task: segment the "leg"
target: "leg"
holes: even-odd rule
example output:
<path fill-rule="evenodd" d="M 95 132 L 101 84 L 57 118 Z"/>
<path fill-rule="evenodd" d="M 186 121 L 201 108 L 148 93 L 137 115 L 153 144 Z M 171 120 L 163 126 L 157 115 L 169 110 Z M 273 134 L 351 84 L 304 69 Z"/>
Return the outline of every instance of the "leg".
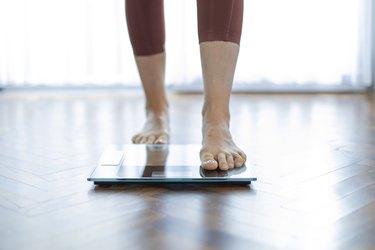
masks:
<path fill-rule="evenodd" d="M 165 53 L 159 53 L 159 54 L 148 56 L 136 56 L 135 60 L 139 71 L 146 99 L 146 123 L 140 132 L 134 135 L 132 139 L 133 143 L 161 144 L 168 143 L 169 139 L 169 129 L 168 104 L 164 86 L 165 58 Z"/>
<path fill-rule="evenodd" d="M 242 166 L 246 160 L 246 156 L 243 151 L 236 146 L 231 136 L 229 129 L 230 120 L 229 103 L 233 80 L 239 49 L 239 44 L 242 26 L 243 0 L 198 0 L 198 16 L 200 48 L 203 78 L 204 82 L 204 105 L 202 110 L 203 122 L 202 132 L 203 136 L 202 147 L 200 154 L 203 168 L 211 170 L 218 168 L 225 170 Z"/>
<path fill-rule="evenodd" d="M 165 63 L 165 55 L 164 46 L 165 40 L 164 19 L 163 0 L 126 0 L 126 17 L 130 38 L 134 53 L 136 62 L 146 99 L 146 115 L 147 119 L 143 128 L 140 132 L 133 136 L 132 141 L 135 143 L 145 143 L 149 144 L 158 143 L 168 143 L 169 137 L 168 103 L 164 87 Z"/>

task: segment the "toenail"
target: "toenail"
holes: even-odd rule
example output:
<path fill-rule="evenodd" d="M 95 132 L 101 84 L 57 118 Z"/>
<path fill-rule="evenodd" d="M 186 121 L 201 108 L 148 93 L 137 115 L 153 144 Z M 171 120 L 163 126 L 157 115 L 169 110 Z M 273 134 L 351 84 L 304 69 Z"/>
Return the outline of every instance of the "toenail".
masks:
<path fill-rule="evenodd" d="M 207 160 L 203 162 L 204 164 L 215 163 L 216 163 L 216 161 L 211 159 L 209 160 Z"/>

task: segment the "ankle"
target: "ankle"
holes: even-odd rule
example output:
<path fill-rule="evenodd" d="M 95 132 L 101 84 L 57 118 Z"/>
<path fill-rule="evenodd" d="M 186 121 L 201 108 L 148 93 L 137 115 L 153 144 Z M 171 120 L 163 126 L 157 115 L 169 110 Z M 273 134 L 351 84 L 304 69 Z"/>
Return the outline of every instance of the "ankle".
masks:
<path fill-rule="evenodd" d="M 218 126 L 224 126 L 229 127 L 230 117 L 230 113 L 228 108 L 221 108 L 213 106 L 208 106 L 204 105 L 202 112 L 203 124 L 206 125 L 213 126 L 211 125 Z"/>
<path fill-rule="evenodd" d="M 168 117 L 168 110 L 147 110 L 146 108 L 146 117 L 150 119 L 157 120 L 165 120 L 166 117 Z"/>
<path fill-rule="evenodd" d="M 168 114 L 169 106 L 167 101 L 162 101 L 164 102 L 153 103 L 155 104 L 146 103 L 146 107 L 145 108 L 147 116 L 149 114 L 150 114 L 158 116 L 162 116 Z"/>
<path fill-rule="evenodd" d="M 229 117 L 221 115 L 214 115 L 205 113 L 207 114 L 203 115 L 203 124 L 202 129 L 206 131 L 213 130 L 213 131 L 220 130 L 227 130 L 229 129 L 230 121 Z"/>
<path fill-rule="evenodd" d="M 230 129 L 229 131 L 229 126 L 225 124 L 221 124 L 217 123 L 218 124 L 203 124 L 202 131 L 202 136 L 203 142 L 208 141 L 214 140 L 218 138 L 222 138 L 220 139 L 227 138 L 231 138 Z"/>

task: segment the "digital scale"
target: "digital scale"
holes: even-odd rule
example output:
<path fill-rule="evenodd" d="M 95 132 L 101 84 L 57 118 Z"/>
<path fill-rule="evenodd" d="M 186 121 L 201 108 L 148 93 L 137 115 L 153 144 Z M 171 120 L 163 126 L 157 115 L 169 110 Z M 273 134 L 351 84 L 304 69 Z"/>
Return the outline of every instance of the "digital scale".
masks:
<path fill-rule="evenodd" d="M 101 156 L 98 164 L 87 179 L 89 181 L 93 181 L 95 185 L 105 186 L 136 183 L 140 184 L 155 183 L 161 184 L 174 183 L 188 183 L 192 184 L 197 183 L 225 184 L 236 185 L 248 185 L 256 179 L 250 167 L 245 165 L 225 171 L 223 170 L 205 170 L 200 165 L 199 152 L 202 146 L 198 144 L 126 144 L 124 145 L 112 145 L 107 148 Z"/>

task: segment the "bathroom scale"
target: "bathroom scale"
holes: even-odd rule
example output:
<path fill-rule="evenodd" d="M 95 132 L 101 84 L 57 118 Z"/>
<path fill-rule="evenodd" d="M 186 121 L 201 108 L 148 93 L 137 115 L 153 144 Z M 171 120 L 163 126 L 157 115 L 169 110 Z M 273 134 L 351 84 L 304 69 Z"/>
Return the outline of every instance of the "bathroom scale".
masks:
<path fill-rule="evenodd" d="M 97 185 L 105 186 L 137 183 L 141 184 L 154 183 L 164 184 L 171 183 L 202 183 L 240 185 L 247 185 L 256 180 L 251 168 L 245 164 L 241 167 L 228 170 L 205 170 L 200 165 L 199 152 L 202 146 L 198 144 L 126 144 L 124 145 L 109 145 L 101 156 L 97 165 L 87 179 Z"/>

